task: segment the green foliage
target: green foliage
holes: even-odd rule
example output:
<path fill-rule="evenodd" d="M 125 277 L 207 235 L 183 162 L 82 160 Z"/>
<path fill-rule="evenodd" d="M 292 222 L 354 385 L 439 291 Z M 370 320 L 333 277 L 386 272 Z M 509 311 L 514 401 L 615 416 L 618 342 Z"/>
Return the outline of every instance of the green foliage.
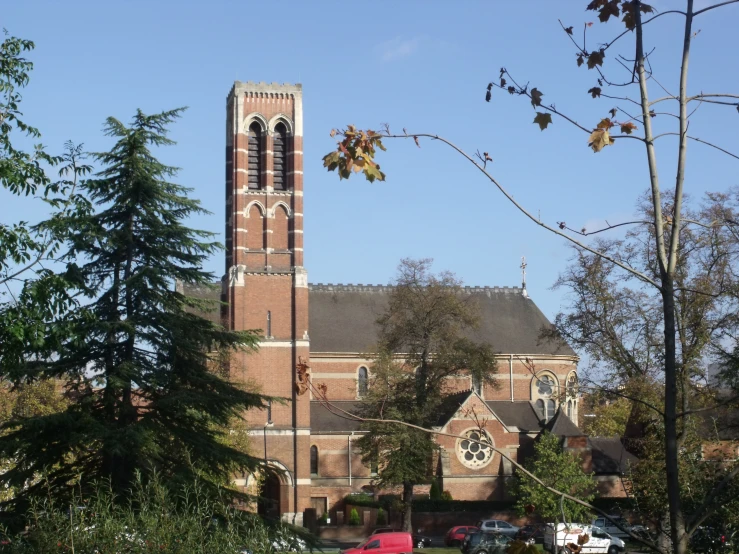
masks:
<path fill-rule="evenodd" d="M 350 513 L 348 521 L 349 525 L 351 525 L 355 526 L 360 524 L 360 517 L 356 508 L 352 508 L 351 512 Z"/>
<path fill-rule="evenodd" d="M 432 479 L 430 488 L 429 497 L 430 500 L 440 500 L 441 498 L 442 492 L 437 479 Z"/>
<path fill-rule="evenodd" d="M 96 178 L 84 181 L 82 189 L 92 203 L 87 213 L 69 213 L 46 223 L 48 229 L 64 230 L 68 249 L 59 259 L 67 266 L 64 272 L 43 279 L 64 279 L 70 295 L 80 300 L 70 309 L 62 310 L 54 317 L 47 317 L 37 329 L 38 339 L 12 367 L 4 366 L 5 377 L 15 382 L 39 377 L 60 379 L 77 400 L 60 413 L 13 419 L 5 424 L 6 434 L 0 438 L 0 455 L 17 460 L 17 465 L 0 477 L 3 485 L 23 487 L 40 472 L 46 473 L 43 482 L 26 488 L 23 495 L 48 494 L 69 495 L 71 486 L 78 482 L 84 491 L 102 479 L 109 480 L 117 499 L 130 487 L 137 471 L 145 477 L 157 469 L 167 482 L 192 482 L 196 470 L 204 470 L 212 487 L 227 484 L 233 471 L 254 471 L 261 462 L 221 439 L 227 426 L 249 408 L 263 405 L 263 398 L 230 381 L 209 353 L 256 347 L 256 332 L 232 333 L 196 314 L 214 306 L 182 294 L 180 285 L 211 286 L 215 276 L 201 269 L 208 257 L 220 248 L 209 233 L 186 228 L 182 220 L 205 212 L 196 201 L 186 197 L 188 190 L 170 181 L 178 170 L 160 163 L 150 148 L 171 145 L 167 127 L 182 114 L 182 108 L 153 115 L 137 112 L 130 127 L 110 117 L 104 131 L 117 140 L 110 151 L 94 155 L 102 167 Z"/>
<path fill-rule="evenodd" d="M 589 503 L 594 497 L 594 483 L 592 477 L 583 471 L 581 459 L 572 453 L 563 451 L 558 438 L 547 431 L 539 436 L 535 445 L 535 455 L 525 463 L 525 468 L 548 486 L 567 493 Z M 560 501 L 561 497 L 547 490 L 526 476 L 518 474 L 516 486 L 516 509 L 522 516 L 527 514 L 526 506 L 533 505 L 537 514 L 547 522 L 561 521 Z M 592 515 L 589 509 L 565 499 L 563 507 L 567 521 L 580 523 L 589 521 Z"/>
<path fill-rule="evenodd" d="M 269 554 L 275 553 L 274 543 L 295 544 L 299 531 L 284 525 L 268 525 L 258 517 L 233 506 L 226 497 L 211 497 L 203 483 L 197 480 L 172 492 L 155 478 L 145 484 L 141 479 L 134 480 L 132 492 L 125 499 L 117 498 L 109 486 L 99 485 L 91 498 L 73 497 L 68 505 L 52 498 L 34 501 L 28 513 L 28 531 L 19 534 L 5 533 L 3 539 L 10 542 L 3 547 L 3 552 L 15 554 L 55 554 L 73 549 L 77 552 L 175 553 L 180 554 L 202 552 L 218 554 L 233 554 L 247 548 L 254 552 Z"/>
<path fill-rule="evenodd" d="M 624 435 L 629 418 L 632 411 L 632 402 L 627 399 L 610 395 L 602 391 L 598 391 L 583 398 L 580 411 L 593 415 L 593 417 L 584 418 L 582 428 L 584 434 L 596 437 L 620 437 Z"/>
<path fill-rule="evenodd" d="M 378 507 L 382 505 L 381 502 L 377 501 L 372 495 L 364 493 L 360 493 L 358 494 L 350 494 L 345 496 L 344 499 L 345 503 L 352 505 L 367 507 Z"/>
<path fill-rule="evenodd" d="M 387 512 L 381 507 L 377 510 L 376 523 L 379 527 L 379 525 L 387 525 Z"/>
<path fill-rule="evenodd" d="M 497 386 L 494 377 L 497 370 L 494 349 L 488 344 L 476 344 L 463 335 L 478 324 L 477 307 L 465 296 L 460 294 L 461 283 L 449 271 L 434 275 L 430 270 L 432 261 L 404 259 L 399 266 L 398 275 L 385 312 L 378 318 L 379 342 L 372 369 L 372 378 L 367 396 L 360 410 L 362 416 L 381 421 L 371 421 L 364 424 L 365 434 L 357 442 L 365 464 L 378 466 L 378 484 L 382 487 L 404 486 L 405 519 L 409 518 L 413 484 L 427 482 L 432 473 L 431 462 L 437 447 L 433 437 L 427 432 L 383 420 L 396 420 L 428 429 L 436 425 L 440 408 L 451 392 L 448 388 L 448 377 L 465 373 L 492 387 Z M 406 357 L 401 360 L 396 357 L 395 352 L 403 352 Z"/>
<path fill-rule="evenodd" d="M 447 490 L 446 490 L 442 492 L 440 500 L 444 501 L 453 501 L 453 498 L 451 492 Z"/>

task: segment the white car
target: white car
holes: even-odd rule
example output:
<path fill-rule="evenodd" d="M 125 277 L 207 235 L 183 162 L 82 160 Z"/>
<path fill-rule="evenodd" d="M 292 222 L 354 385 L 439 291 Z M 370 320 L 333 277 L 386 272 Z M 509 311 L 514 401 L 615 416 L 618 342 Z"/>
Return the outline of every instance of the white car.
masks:
<path fill-rule="evenodd" d="M 573 523 L 566 526 L 560 523 L 555 525 L 548 525 L 544 532 L 543 549 L 553 554 L 561 554 L 569 552 L 566 545 L 570 543 L 578 544 L 578 538 L 585 534 L 589 535 L 589 541 L 582 546 L 582 554 L 619 554 L 625 551 L 625 545 L 621 539 L 613 537 L 600 528 L 589 525 Z"/>

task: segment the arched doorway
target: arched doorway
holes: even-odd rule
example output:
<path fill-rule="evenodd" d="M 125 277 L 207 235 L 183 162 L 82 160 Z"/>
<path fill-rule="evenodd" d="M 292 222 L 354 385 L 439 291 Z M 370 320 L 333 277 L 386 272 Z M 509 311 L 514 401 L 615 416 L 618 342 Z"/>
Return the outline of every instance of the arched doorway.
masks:
<path fill-rule="evenodd" d="M 278 519 L 281 513 L 280 506 L 281 484 L 278 475 L 271 472 L 265 477 L 259 493 L 258 510 L 259 515 L 269 518 Z"/>

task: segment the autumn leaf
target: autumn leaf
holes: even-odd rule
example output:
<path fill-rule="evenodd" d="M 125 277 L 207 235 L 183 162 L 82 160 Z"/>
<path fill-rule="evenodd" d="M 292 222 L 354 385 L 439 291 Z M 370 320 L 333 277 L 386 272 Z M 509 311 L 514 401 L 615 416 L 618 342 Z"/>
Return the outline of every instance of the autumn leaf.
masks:
<path fill-rule="evenodd" d="M 608 118 L 604 118 L 597 124 L 596 129 L 603 129 L 607 130 L 614 126 L 615 124 Z"/>
<path fill-rule="evenodd" d="M 577 538 L 578 545 L 584 545 L 588 543 L 590 539 L 590 537 L 587 533 L 585 533 L 581 535 Z"/>
<path fill-rule="evenodd" d="M 627 123 L 622 123 L 620 127 L 622 133 L 629 134 L 633 133 L 632 132 L 632 131 L 637 129 L 637 126 L 632 122 L 625 122 Z"/>
<path fill-rule="evenodd" d="M 503 78 L 501 76 L 500 81 L 500 87 L 503 88 L 506 86 L 507 81 Z"/>
<path fill-rule="evenodd" d="M 535 118 L 533 122 L 539 125 L 542 132 L 550 124 L 552 124 L 552 118 L 550 113 L 536 112 Z"/>
<path fill-rule="evenodd" d="M 515 92 L 515 87 L 511 86 L 510 85 L 507 89 L 507 90 L 509 93 L 510 94 L 514 94 Z"/>
<path fill-rule="evenodd" d="M 491 91 L 489 88 L 486 92 L 485 101 L 488 102 L 491 100 Z"/>
<path fill-rule="evenodd" d="M 611 138 L 607 129 L 601 128 L 597 128 L 590 136 L 588 145 L 592 148 L 595 153 L 600 152 L 605 146 L 612 145 L 615 141 Z"/>
<path fill-rule="evenodd" d="M 612 108 L 609 112 L 611 115 L 614 119 L 617 113 L 617 109 L 616 108 Z"/>
<path fill-rule="evenodd" d="M 543 95 L 537 88 L 532 88 L 530 93 L 532 106 L 536 107 L 541 105 L 541 99 Z"/>
<path fill-rule="evenodd" d="M 565 32 L 570 35 L 573 35 L 573 27 L 571 26 L 566 28 L 565 27 Z"/>
<path fill-rule="evenodd" d="M 601 92 L 601 88 L 597 87 L 594 87 L 588 90 L 589 91 L 587 92 L 591 94 L 592 98 L 600 97 Z"/>
<path fill-rule="evenodd" d="M 578 54 L 577 59 L 577 64 L 579 68 L 584 62 L 584 59 L 583 54 Z"/>
<path fill-rule="evenodd" d="M 413 137 L 415 142 L 416 146 L 420 148 L 420 145 L 419 141 L 418 136 L 415 136 Z"/>
<path fill-rule="evenodd" d="M 338 132 L 336 129 L 332 129 L 330 133 L 330 137 L 332 138 L 335 137 Z"/>
<path fill-rule="evenodd" d="M 604 23 L 608 21 L 611 16 L 612 15 L 616 17 L 619 15 L 619 4 L 620 0 L 610 0 L 604 3 L 603 3 L 599 10 L 599 20 Z"/>
<path fill-rule="evenodd" d="M 592 69 L 598 66 L 603 66 L 603 61 L 605 57 L 605 51 L 602 49 L 597 51 L 594 51 L 587 55 L 587 63 L 588 69 Z"/>

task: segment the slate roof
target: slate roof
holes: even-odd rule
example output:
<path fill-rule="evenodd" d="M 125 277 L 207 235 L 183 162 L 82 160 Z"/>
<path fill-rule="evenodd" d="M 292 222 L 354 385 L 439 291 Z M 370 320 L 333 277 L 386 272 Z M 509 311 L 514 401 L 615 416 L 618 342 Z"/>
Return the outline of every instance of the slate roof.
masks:
<path fill-rule="evenodd" d="M 377 340 L 377 330 L 376 321 L 386 308 L 392 287 L 377 285 L 333 285 L 315 284 L 309 286 L 309 332 L 312 353 L 364 353 L 372 350 Z M 516 287 L 463 287 L 461 293 L 479 304 L 480 310 L 480 326 L 468 332 L 468 337 L 477 342 L 487 342 L 498 352 L 523 355 L 531 354 L 576 355 L 565 341 L 539 338 L 543 330 L 551 329 L 551 324 L 530 298 L 523 295 L 522 290 Z M 221 300 L 221 287 L 219 282 L 210 287 L 195 287 L 178 283 L 177 290 L 201 299 Z M 220 323 L 220 310 L 216 305 L 212 311 L 203 315 L 216 323 Z"/>
<path fill-rule="evenodd" d="M 598 438 L 592 437 L 589 439 L 592 449 L 592 457 L 593 471 L 597 474 L 608 474 L 619 473 L 624 474 L 629 472 L 630 468 L 638 459 L 638 458 L 626 450 L 618 437 L 608 438 Z"/>
<path fill-rule="evenodd" d="M 518 401 L 514 402 L 506 401 L 486 401 L 486 403 L 501 421 L 508 427 L 515 426 L 522 432 L 539 432 L 541 428 L 540 418 L 531 402 L 525 401 Z"/>
<path fill-rule="evenodd" d="M 544 427 L 544 429 L 549 431 L 554 435 L 563 437 L 574 436 L 583 436 L 585 435 L 569 417 L 560 408 Z"/>
<path fill-rule="evenodd" d="M 315 284 L 309 286 L 309 332 L 312 352 L 353 352 L 362 353 L 371 351 L 377 340 L 376 320 L 385 310 L 392 287 L 377 285 L 335 285 Z M 575 355 L 574 351 L 563 341 L 539 340 L 542 330 L 551 328 L 551 324 L 530 298 L 524 295 L 519 287 L 463 287 L 461 294 L 467 295 L 480 306 L 480 326 L 468 333 L 469 338 L 478 342 L 488 342 L 497 351 L 502 353 Z"/>
<path fill-rule="evenodd" d="M 442 405 L 439 408 L 436 426 L 440 427 L 446 424 L 451 419 L 461 406 L 469 397 L 473 392 L 470 390 L 465 390 L 449 395 L 443 399 Z"/>

